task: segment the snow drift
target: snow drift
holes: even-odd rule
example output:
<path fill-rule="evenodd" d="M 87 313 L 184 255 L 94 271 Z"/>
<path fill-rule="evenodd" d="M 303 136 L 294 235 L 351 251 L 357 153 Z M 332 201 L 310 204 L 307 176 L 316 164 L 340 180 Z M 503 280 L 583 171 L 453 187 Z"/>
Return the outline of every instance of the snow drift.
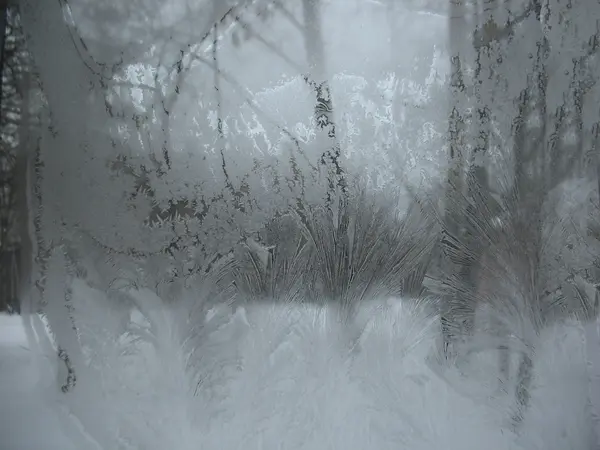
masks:
<path fill-rule="evenodd" d="M 77 448 L 162 449 L 233 449 L 237 448 L 288 449 L 391 449 L 482 448 L 505 449 L 592 449 L 593 431 L 588 407 L 588 378 L 583 331 L 577 324 L 558 325 L 539 336 L 532 406 L 518 436 L 505 427 L 507 396 L 495 390 L 493 356 L 481 353 L 462 377 L 453 369 L 437 371 L 428 363 L 438 332 L 438 322 L 425 303 L 410 300 L 391 299 L 364 303 L 356 318 L 364 330 L 358 351 L 348 351 L 341 326 L 330 307 L 262 304 L 238 308 L 234 314 L 226 307 L 213 308 L 205 317 L 202 336 L 183 336 L 182 311 L 154 303 L 158 298 L 147 290 L 134 293 L 146 302 L 145 314 L 134 308 L 131 319 L 135 326 L 117 339 L 106 339 L 95 356 L 97 386 L 81 385 L 66 394 L 58 394 L 56 387 L 38 387 L 36 402 L 45 406 L 32 414 L 38 416 L 49 410 L 61 419 L 62 430 Z M 93 305 L 104 324 L 111 324 L 94 297 L 100 294 L 77 280 L 72 291 L 84 309 Z M 88 417 L 94 416 L 96 439 L 87 432 L 84 415 L 78 423 L 68 410 L 72 406 L 88 408 Z M 2 339 L 3 359 L 26 371 L 27 365 L 6 350 L 16 343 Z M 191 339 L 201 356 L 193 365 L 187 349 Z M 82 335 L 91 332 L 91 322 L 81 327 Z M 12 378 L 7 384 L 32 382 Z M 198 318 L 187 311 L 190 321 Z M 32 419 L 20 425 L 26 429 Z"/>

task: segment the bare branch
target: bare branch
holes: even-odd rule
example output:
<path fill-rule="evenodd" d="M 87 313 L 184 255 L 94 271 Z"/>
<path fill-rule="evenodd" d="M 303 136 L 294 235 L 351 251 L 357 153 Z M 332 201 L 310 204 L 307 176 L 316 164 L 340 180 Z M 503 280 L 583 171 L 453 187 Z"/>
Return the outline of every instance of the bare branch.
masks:
<path fill-rule="evenodd" d="M 278 11 L 288 19 L 297 29 L 303 33 L 305 32 L 305 28 L 303 24 L 301 24 L 291 12 L 284 6 L 280 0 L 273 0 L 273 4 Z"/>
<path fill-rule="evenodd" d="M 157 87 L 155 87 L 142 83 L 135 83 L 124 81 L 115 81 L 110 83 L 112 87 L 113 86 L 117 87 L 134 88 L 155 92 L 159 90 Z"/>
<path fill-rule="evenodd" d="M 217 72 L 221 78 L 233 87 L 237 91 L 241 94 L 244 101 L 250 108 L 254 112 L 258 115 L 264 118 L 266 122 L 275 127 L 283 134 L 291 140 L 303 156 L 312 170 L 317 170 L 315 166 L 309 161 L 300 145 L 300 139 L 282 125 L 278 124 L 276 119 L 273 118 L 259 107 L 254 99 L 251 91 L 244 87 L 230 74 L 222 68 L 216 68 L 212 62 L 197 54 L 192 57 Z"/>
<path fill-rule="evenodd" d="M 296 70 L 302 73 L 303 69 L 302 66 L 294 61 L 277 47 L 276 45 L 268 41 L 264 38 L 258 33 L 252 30 L 253 36 L 255 38 L 276 55 L 278 56 Z M 236 17 L 236 20 L 244 29 L 251 30 L 251 28 L 249 24 L 238 17 Z"/>
<path fill-rule="evenodd" d="M 509 20 L 504 27 L 500 27 L 492 18 L 481 27 L 477 28 L 473 36 L 473 45 L 475 49 L 478 49 L 489 46 L 493 41 L 500 41 L 510 36 L 514 31 L 515 27 L 524 22 L 535 9 L 535 0 L 520 14 L 511 21 Z"/>

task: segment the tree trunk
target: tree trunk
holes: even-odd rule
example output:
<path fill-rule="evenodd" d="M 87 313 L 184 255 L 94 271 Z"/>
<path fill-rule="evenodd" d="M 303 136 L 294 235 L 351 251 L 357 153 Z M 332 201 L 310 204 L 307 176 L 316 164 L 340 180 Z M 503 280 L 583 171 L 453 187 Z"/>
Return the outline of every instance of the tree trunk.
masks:
<path fill-rule="evenodd" d="M 324 52 L 324 44 L 322 35 L 320 11 L 320 0 L 303 0 L 305 46 L 307 53 L 310 77 L 305 79 L 316 93 L 316 101 L 314 114 L 317 127 L 317 150 L 323 152 L 320 161 L 328 173 L 328 184 L 327 205 L 331 206 L 334 192 L 339 188 L 345 197 L 347 189 L 347 184 L 344 170 L 342 166 L 341 148 L 337 138 L 333 110 L 333 104 L 327 74 Z"/>
<path fill-rule="evenodd" d="M 462 194 L 464 171 L 464 148 L 466 143 L 465 134 L 466 92 L 461 59 L 464 42 L 462 35 L 467 24 L 463 17 L 465 13 L 460 2 L 451 2 L 449 25 L 451 75 L 450 86 L 451 97 L 450 102 L 448 133 L 449 151 L 444 218 L 444 236 L 441 243 L 442 251 L 448 246 L 453 246 L 458 242 L 462 212 L 457 206 L 462 202 L 458 200 Z M 443 353 L 450 358 L 451 347 L 455 343 L 460 326 L 459 319 L 453 310 L 453 300 L 450 294 L 446 294 L 442 300 L 441 325 Z M 457 271 L 457 266 L 443 257 L 441 271 L 444 278 Z"/>
<path fill-rule="evenodd" d="M 3 77 L 2 75 L 4 70 L 5 48 L 5 43 L 7 28 L 7 20 L 8 8 L 7 1 L 5 0 L 0 3 L 0 106 L 1 108 L 3 97 Z"/>
<path fill-rule="evenodd" d="M 15 179 L 14 188 L 16 192 L 15 201 L 18 214 L 20 249 L 19 274 L 19 303 L 22 307 L 31 300 L 33 259 L 35 255 L 33 234 L 31 230 L 32 219 L 30 207 L 31 205 L 33 166 L 34 159 L 33 142 L 31 135 L 30 103 L 31 95 L 31 74 L 28 67 L 22 73 L 23 99 L 21 105 L 21 124 L 19 132 L 19 149 L 15 171 Z M 37 308 L 29 306 L 30 312 L 34 313 Z"/>

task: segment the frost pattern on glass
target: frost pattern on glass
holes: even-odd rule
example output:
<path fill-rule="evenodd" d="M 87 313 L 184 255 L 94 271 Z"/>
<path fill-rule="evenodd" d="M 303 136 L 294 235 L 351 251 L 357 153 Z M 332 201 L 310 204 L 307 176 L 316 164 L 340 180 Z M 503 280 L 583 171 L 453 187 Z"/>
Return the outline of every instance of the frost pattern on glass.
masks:
<path fill-rule="evenodd" d="M 2 169 L 21 182 L 2 184 L 0 251 L 19 249 L 9 261 L 20 271 L 16 288 L 25 334 L 40 377 L 36 387 L 57 412 L 63 432 L 76 448 L 128 449 L 203 448 L 485 448 L 594 448 L 600 435 L 598 336 L 600 227 L 598 41 L 600 6 L 589 0 L 406 2 L 395 0 L 229 0 L 43 1 L 23 0 L 17 5 L 5 5 L 5 49 L 12 49 L 2 61 L 2 137 L 8 143 Z"/>

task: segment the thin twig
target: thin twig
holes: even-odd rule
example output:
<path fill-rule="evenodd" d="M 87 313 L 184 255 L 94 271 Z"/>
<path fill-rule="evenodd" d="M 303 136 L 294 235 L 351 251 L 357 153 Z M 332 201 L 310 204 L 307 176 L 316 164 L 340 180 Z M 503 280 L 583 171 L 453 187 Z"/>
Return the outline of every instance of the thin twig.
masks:
<path fill-rule="evenodd" d="M 276 127 L 280 131 L 291 140 L 303 156 L 312 170 L 317 170 L 315 166 L 312 165 L 301 148 L 300 143 L 300 139 L 291 132 L 281 125 L 267 113 L 261 109 L 253 98 L 253 94 L 248 89 L 243 87 L 233 76 L 221 68 L 217 68 L 209 61 L 199 55 L 195 54 L 193 58 L 206 65 L 217 72 L 222 79 L 231 85 L 236 90 L 241 93 L 245 103 L 249 106 L 252 111 L 261 116 L 271 125 Z"/>
<path fill-rule="evenodd" d="M 237 22 L 245 29 L 249 30 L 253 33 L 253 37 L 263 44 L 266 47 L 300 73 L 304 70 L 302 66 L 294 61 L 277 47 L 276 45 L 268 41 L 264 38 L 258 33 L 251 29 L 249 24 L 238 17 L 236 17 Z"/>
<path fill-rule="evenodd" d="M 305 32 L 305 28 L 303 24 L 301 24 L 291 12 L 284 6 L 280 0 L 273 0 L 273 4 L 278 11 L 288 19 L 297 29 L 303 33 Z"/>

